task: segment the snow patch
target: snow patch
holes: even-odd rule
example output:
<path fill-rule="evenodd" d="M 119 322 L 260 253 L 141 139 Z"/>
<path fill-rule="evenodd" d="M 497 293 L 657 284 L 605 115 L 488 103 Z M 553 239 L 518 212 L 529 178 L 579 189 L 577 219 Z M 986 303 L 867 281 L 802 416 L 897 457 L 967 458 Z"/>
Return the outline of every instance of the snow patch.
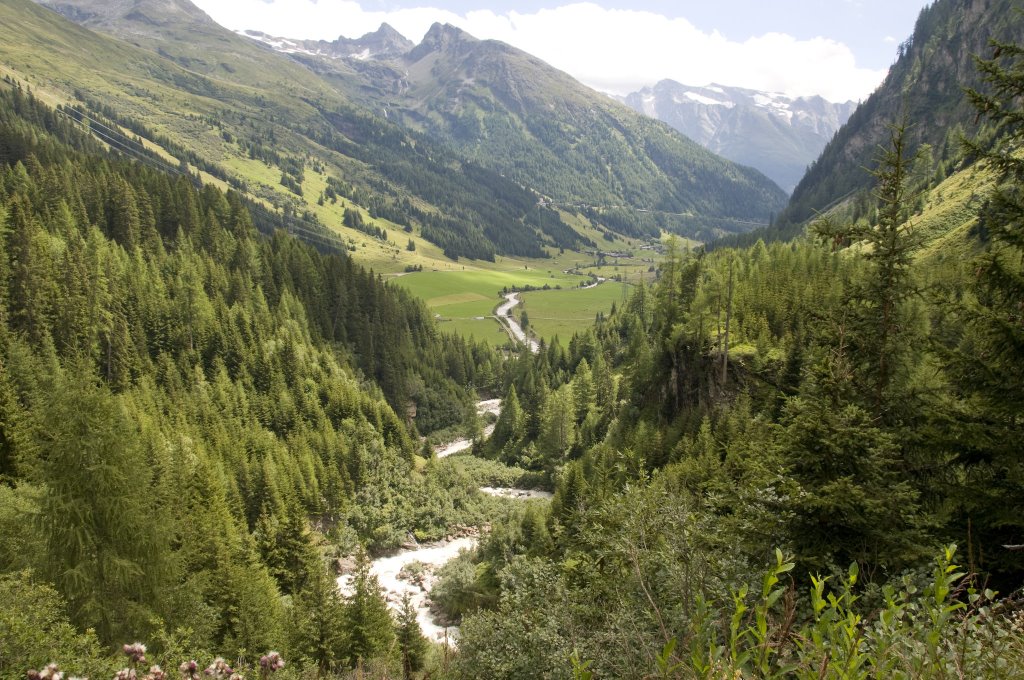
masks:
<path fill-rule="evenodd" d="M 693 92 L 689 91 L 683 94 L 689 100 L 708 106 L 724 106 L 731 109 L 735 104 L 732 102 L 724 102 Z M 675 103 L 685 103 L 675 98 L 674 98 Z"/>

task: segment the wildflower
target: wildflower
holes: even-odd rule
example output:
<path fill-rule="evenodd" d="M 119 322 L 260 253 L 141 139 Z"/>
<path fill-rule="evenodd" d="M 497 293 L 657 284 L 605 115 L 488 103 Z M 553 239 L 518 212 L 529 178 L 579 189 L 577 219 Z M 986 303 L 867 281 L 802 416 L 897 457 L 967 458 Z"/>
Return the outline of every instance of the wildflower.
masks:
<path fill-rule="evenodd" d="M 29 671 L 28 675 L 31 680 L 62 680 L 64 675 L 56 663 L 49 663 L 41 672 L 33 671 Z"/>
<path fill-rule="evenodd" d="M 137 673 L 135 669 L 126 667 L 117 672 L 115 676 L 114 680 L 137 680 Z"/>
<path fill-rule="evenodd" d="M 179 669 L 183 680 L 198 680 L 199 677 L 198 664 L 195 660 L 190 660 L 180 664 Z"/>
<path fill-rule="evenodd" d="M 275 651 L 271 651 L 260 657 L 259 664 L 262 670 L 266 673 L 272 673 L 284 667 L 285 663 L 283 659 L 279 653 Z"/>
<path fill-rule="evenodd" d="M 123 647 L 123 653 L 129 657 L 133 664 L 144 663 L 146 648 L 144 644 L 137 642 L 130 644 L 125 644 Z"/>
<path fill-rule="evenodd" d="M 159 665 L 152 665 L 147 675 L 144 676 L 144 680 L 166 680 L 166 673 L 161 669 Z"/>
<path fill-rule="evenodd" d="M 222 657 L 217 657 L 211 665 L 205 669 L 205 674 L 215 679 L 229 679 L 235 672 Z"/>

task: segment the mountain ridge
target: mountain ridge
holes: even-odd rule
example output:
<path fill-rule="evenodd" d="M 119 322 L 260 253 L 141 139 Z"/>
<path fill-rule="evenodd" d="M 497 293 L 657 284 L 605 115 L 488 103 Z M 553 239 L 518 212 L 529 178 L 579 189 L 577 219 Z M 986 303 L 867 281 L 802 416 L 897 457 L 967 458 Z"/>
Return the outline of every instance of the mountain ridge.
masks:
<path fill-rule="evenodd" d="M 990 52 L 989 39 L 1024 41 L 1024 23 L 1011 0 L 939 0 L 921 10 L 911 37 L 899 46 L 898 57 L 880 86 L 859 106 L 810 167 L 797 186 L 789 202 L 772 227 L 723 239 L 720 245 L 745 245 L 760 238 L 789 240 L 802 234 L 807 223 L 821 213 L 839 208 L 850 222 L 870 218 L 874 200 L 870 194 L 874 179 L 867 169 L 875 166 L 877 150 L 885 146 L 891 126 L 902 121 L 909 123 L 906 136 L 908 158 L 920 152 L 930 157 L 931 185 L 945 178 L 965 160 L 960 151 L 960 138 L 979 133 L 978 116 L 963 94 L 965 88 L 979 87 L 981 82 L 973 57 Z"/>
<path fill-rule="evenodd" d="M 714 152 L 735 162 L 757 168 L 788 192 L 793 190 L 807 168 L 856 107 L 855 102 L 832 103 L 819 96 L 795 97 L 714 83 L 700 88 L 666 79 L 618 99 L 637 111 L 664 122 Z"/>
<path fill-rule="evenodd" d="M 298 53 L 282 55 L 251 39 L 222 28 L 186 0 L 123 0 L 113 4 L 90 0 L 66 0 L 63 9 L 108 35 L 145 50 L 145 56 L 118 56 L 71 84 L 89 98 L 153 123 L 210 167 L 218 166 L 220 179 L 250 188 L 279 209 L 341 222 L 336 205 L 302 193 L 307 162 L 330 175 L 334 202 L 342 185 L 365 217 L 385 219 L 439 246 L 447 256 L 492 259 L 498 254 L 546 258 L 546 248 L 583 248 L 593 243 L 565 223 L 551 203 L 584 212 L 601 229 L 634 236 L 657 236 L 662 228 L 705 239 L 748 229 L 782 207 L 785 195 L 760 174 L 718 158 L 663 127 L 609 101 L 532 56 L 501 43 L 481 41 L 451 26 L 435 25 L 420 44 L 398 59 L 353 58 L 335 59 Z M 396 53 L 408 46 L 385 27 L 353 46 L 366 50 L 374 38 Z M 250 163 L 258 159 L 280 174 L 280 183 Z M 153 73 L 162 81 L 160 103 L 150 95 Z M 376 225 L 365 233 L 383 235 L 388 230 Z M 189 94 L 176 99 L 173 89 L 184 86 Z M 153 59 L 164 59 L 185 71 L 179 72 Z M 135 64 L 153 62 L 141 71 Z"/>
<path fill-rule="evenodd" d="M 435 23 L 417 46 L 399 59 L 377 61 L 372 65 L 350 59 L 307 55 L 291 55 L 365 105 L 387 112 L 389 119 L 445 142 L 479 163 L 559 204 L 588 206 L 629 205 L 634 215 L 609 217 L 621 232 L 654 234 L 660 228 L 709 235 L 745 229 L 741 220 L 767 222 L 771 213 L 782 205 L 785 193 L 754 169 L 728 163 L 658 121 L 652 121 L 586 86 L 534 56 L 500 41 L 478 39 L 456 27 Z M 650 217 L 656 212 L 683 216 L 676 219 Z"/>

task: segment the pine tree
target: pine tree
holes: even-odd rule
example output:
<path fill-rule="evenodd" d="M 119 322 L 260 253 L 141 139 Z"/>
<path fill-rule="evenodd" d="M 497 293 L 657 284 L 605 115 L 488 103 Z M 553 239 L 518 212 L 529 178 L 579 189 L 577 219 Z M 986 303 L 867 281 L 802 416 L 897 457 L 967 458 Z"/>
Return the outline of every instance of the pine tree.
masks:
<path fill-rule="evenodd" d="M 352 594 L 344 604 L 344 618 L 348 636 L 345 655 L 352 666 L 385 653 L 389 648 L 394 640 L 393 624 L 377 578 L 370 570 L 370 562 L 365 552 L 361 550 L 356 557 L 356 568 L 353 574 Z"/>
<path fill-rule="evenodd" d="M 403 676 L 404 680 L 410 680 L 413 673 L 423 668 L 428 647 L 428 641 L 423 637 L 422 632 L 416 617 L 416 610 L 412 605 L 410 593 L 404 593 L 396 624 L 396 635 L 402 658 Z"/>
<path fill-rule="evenodd" d="M 976 565 L 1013 576 L 1009 582 L 1019 584 L 1019 574 L 1024 572 L 1024 552 L 1008 552 L 1002 545 L 1024 545 L 1024 459 L 1021 455 L 1020 437 L 1024 427 L 1024 223 L 1024 160 L 1019 153 L 1024 137 L 1024 46 L 993 41 L 993 58 L 976 60 L 987 87 L 986 91 L 969 90 L 968 95 L 976 109 L 996 131 L 996 142 L 990 146 L 980 139 L 968 143 L 968 149 L 996 174 L 996 187 L 980 211 L 978 229 L 985 242 L 984 252 L 972 262 L 969 270 L 975 274 L 968 293 L 949 304 L 949 327 L 960 341 L 945 354 L 948 370 L 962 398 L 956 417 L 958 428 L 949 438 L 965 471 L 961 496 L 961 532 L 967 533 Z"/>
<path fill-rule="evenodd" d="M 905 124 L 899 123 L 890 127 L 888 146 L 880 151 L 877 166 L 873 173 L 876 180 L 875 194 L 879 204 L 878 224 L 854 230 L 854 235 L 866 244 L 864 258 L 869 264 L 868 274 L 853 290 L 849 302 L 854 311 L 853 352 L 858 363 L 857 376 L 869 396 L 869 407 L 877 417 L 885 416 L 891 400 L 890 390 L 899 372 L 907 370 L 906 359 L 909 336 L 905 304 L 916 292 L 909 275 L 914 241 L 911 227 L 905 224 L 908 213 L 907 176 L 911 160 L 908 156 Z"/>
<path fill-rule="evenodd" d="M 779 453 L 799 490 L 789 496 L 791 535 L 803 563 L 823 570 L 834 564 L 845 566 L 855 559 L 866 574 L 875 575 L 876 569 L 904 567 L 920 553 L 923 538 L 919 493 L 909 481 L 907 434 L 896 414 L 912 410 L 908 399 L 897 402 L 894 395 L 904 393 L 911 366 L 906 302 L 915 292 L 910 276 L 912 241 L 905 225 L 907 157 L 904 125 L 891 126 L 889 147 L 881 152 L 875 175 L 877 181 L 876 196 L 880 204 L 878 225 L 850 228 L 854 239 L 864 242 L 866 266 L 861 279 L 852 284 L 843 305 L 835 312 L 831 327 L 823 330 L 826 342 L 810 365 L 799 395 L 789 399 L 784 409 Z M 819 235 L 831 238 L 835 231 L 819 227 Z"/>
<path fill-rule="evenodd" d="M 112 642 L 142 630 L 158 601 L 157 583 L 163 572 L 166 546 L 155 543 L 160 534 L 151 524 L 154 515 L 147 506 L 148 469 L 135 433 L 119 400 L 98 384 L 91 373 L 79 366 L 55 385 L 38 417 L 36 433 L 43 484 L 48 488 L 39 519 L 48 544 L 48 575 L 69 602 L 73 618 L 81 625 L 94 627 L 104 641 Z"/>
<path fill-rule="evenodd" d="M 315 665 L 322 673 L 329 673 L 343 660 L 347 647 L 345 608 L 336 584 L 315 554 L 311 552 L 306 556 L 309 561 L 305 569 L 309 574 L 302 588 L 295 593 L 291 615 L 292 649 L 308 663 Z"/>
<path fill-rule="evenodd" d="M 550 393 L 541 411 L 540 418 L 540 430 L 537 442 L 538 446 L 549 459 L 556 462 L 565 457 L 576 442 L 576 408 L 571 384 L 567 383 Z"/>
<path fill-rule="evenodd" d="M 526 422 L 526 416 L 520 404 L 514 383 L 510 385 L 505 398 L 502 403 L 502 409 L 488 444 L 496 451 L 501 451 L 509 442 L 517 442 L 525 436 Z"/>

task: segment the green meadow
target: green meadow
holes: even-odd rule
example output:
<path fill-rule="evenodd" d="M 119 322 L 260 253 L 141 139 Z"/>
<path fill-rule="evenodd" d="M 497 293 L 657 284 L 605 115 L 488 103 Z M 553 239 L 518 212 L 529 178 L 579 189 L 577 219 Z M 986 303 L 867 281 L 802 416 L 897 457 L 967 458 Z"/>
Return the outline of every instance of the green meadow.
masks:
<path fill-rule="evenodd" d="M 500 295 L 502 290 L 530 286 L 540 288 L 546 285 L 551 287 L 562 286 L 566 291 L 539 291 L 533 294 L 564 292 L 585 293 L 576 288 L 584 278 L 576 275 L 568 275 L 556 269 L 535 269 L 526 267 L 510 270 L 466 269 L 416 272 L 396 277 L 392 284 L 402 286 L 424 301 L 434 314 L 442 330 L 453 330 L 466 337 L 472 336 L 495 345 L 505 344 L 507 337 L 493 317 L 494 310 L 501 302 Z"/>
<path fill-rule="evenodd" d="M 613 304 L 620 305 L 623 299 L 624 284 L 613 281 L 607 281 L 595 287 L 586 289 L 570 289 L 528 292 L 521 295 L 523 302 L 522 309 L 526 311 L 530 327 L 537 336 L 550 342 L 556 335 L 564 343 L 568 341 L 574 333 L 592 325 L 598 312 L 606 314 L 611 310 Z"/>

